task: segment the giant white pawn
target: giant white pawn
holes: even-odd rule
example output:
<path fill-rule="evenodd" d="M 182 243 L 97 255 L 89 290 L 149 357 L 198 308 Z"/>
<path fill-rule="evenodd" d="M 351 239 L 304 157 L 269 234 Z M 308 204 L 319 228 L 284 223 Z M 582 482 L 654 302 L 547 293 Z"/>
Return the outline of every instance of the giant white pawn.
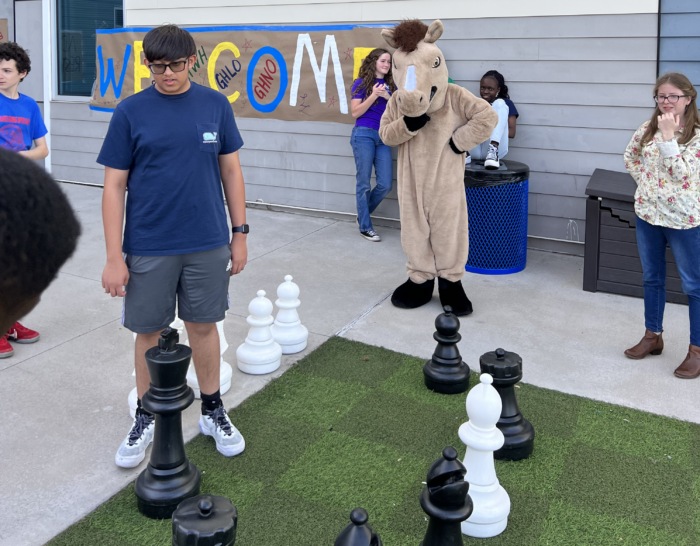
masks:
<path fill-rule="evenodd" d="M 250 315 L 246 321 L 252 326 L 244 343 L 239 346 L 236 352 L 238 363 L 238 368 L 245 373 L 252 374 L 265 374 L 273 372 L 280 367 L 282 351 L 281 347 L 273 338 L 270 327 L 274 320 L 271 314 L 273 309 L 272 302 L 265 297 L 265 291 L 261 290 L 257 292 L 257 297 L 252 300 L 248 307 Z"/>
<path fill-rule="evenodd" d="M 284 283 L 280 284 L 277 290 L 278 298 L 274 304 L 280 309 L 271 328 L 272 334 L 276 342 L 281 346 L 283 354 L 293 354 L 304 350 L 307 345 L 308 335 L 308 331 L 306 327 L 302 325 L 298 315 L 297 309 L 300 305 L 300 301 L 298 298 L 300 291 L 298 285 L 292 282 L 293 276 L 287 275 Z"/>
<path fill-rule="evenodd" d="M 487 538 L 497 536 L 505 530 L 511 506 L 508 494 L 500 484 L 496 476 L 493 453 L 504 445 L 504 435 L 496 426 L 501 414 L 502 406 L 501 397 L 492 385 L 493 379 L 491 375 L 484 373 L 480 377 L 480 384 L 472 388 L 467 397 L 466 406 L 469 421 L 459 427 L 459 437 L 467 446 L 464 462 L 467 472 L 465 479 L 470 483 L 469 494 L 473 502 L 473 511 L 471 516 L 461 524 L 463 535 L 479 538 Z"/>
<path fill-rule="evenodd" d="M 229 346 L 226 340 L 223 327 L 224 322 L 223 320 L 216 323 L 220 342 L 220 394 L 223 395 L 230 390 L 232 378 L 232 369 L 231 365 L 224 361 L 223 355 L 227 350 Z M 192 388 L 197 399 L 201 399 L 201 392 L 200 390 L 193 358 L 188 370 L 186 377 L 188 385 Z M 189 346 L 189 339 L 182 344 Z"/>

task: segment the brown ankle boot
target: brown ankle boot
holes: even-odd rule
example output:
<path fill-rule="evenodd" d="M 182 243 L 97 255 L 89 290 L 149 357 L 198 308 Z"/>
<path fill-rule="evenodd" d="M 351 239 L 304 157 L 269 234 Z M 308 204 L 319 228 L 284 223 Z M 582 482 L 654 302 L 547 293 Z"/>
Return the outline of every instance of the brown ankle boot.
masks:
<path fill-rule="evenodd" d="M 657 335 L 653 332 L 647 329 L 643 338 L 638 344 L 624 352 L 624 353 L 628 358 L 637 360 L 642 359 L 649 354 L 655 355 L 659 355 L 662 353 L 664 345 L 662 337 L 662 334 Z"/>
<path fill-rule="evenodd" d="M 689 347 L 689 351 L 683 363 L 674 371 L 674 375 L 681 378 L 688 379 L 693 379 L 700 376 L 700 347 L 691 344 Z"/>

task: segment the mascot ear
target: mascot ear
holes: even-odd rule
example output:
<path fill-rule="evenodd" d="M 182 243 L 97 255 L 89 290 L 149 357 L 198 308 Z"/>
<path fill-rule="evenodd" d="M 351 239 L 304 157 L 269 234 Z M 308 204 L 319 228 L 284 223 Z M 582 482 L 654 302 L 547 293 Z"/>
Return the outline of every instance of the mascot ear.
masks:
<path fill-rule="evenodd" d="M 440 20 L 436 20 L 430 25 L 423 42 L 430 43 L 434 43 L 440 38 L 443 33 L 444 29 L 442 22 Z"/>
<path fill-rule="evenodd" d="M 393 37 L 394 35 L 394 29 L 385 28 L 380 31 L 382 36 L 389 46 L 395 49 L 399 49 L 395 42 Z"/>

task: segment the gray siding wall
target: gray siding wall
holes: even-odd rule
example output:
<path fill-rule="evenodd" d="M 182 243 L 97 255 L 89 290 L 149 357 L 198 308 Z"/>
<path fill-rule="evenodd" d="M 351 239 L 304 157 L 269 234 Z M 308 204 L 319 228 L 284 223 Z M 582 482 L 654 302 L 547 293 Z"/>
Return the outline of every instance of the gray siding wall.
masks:
<path fill-rule="evenodd" d="M 675 71 L 684 73 L 696 87 L 700 84 L 700 0 L 661 0 L 660 42 L 659 57 L 659 74 Z"/>
<path fill-rule="evenodd" d="M 507 157 L 531 166 L 529 233 L 533 236 L 582 242 L 585 231 L 585 187 L 595 167 L 624 171 L 622 154 L 634 130 L 652 114 L 652 89 L 656 76 L 657 14 L 443 20 L 446 32 L 438 43 L 444 51 L 451 78 L 477 95 L 479 78 L 487 70 L 496 69 L 503 73 L 520 114 L 518 130 Z M 355 168 L 349 138 L 352 126 L 343 124 L 237 119 L 246 144 L 241 155 L 249 200 L 345 212 L 355 211 Z M 54 174 L 59 179 L 102 183 L 102 171 L 95 162 L 110 115 L 91 111 L 83 104 L 56 103 L 52 110 L 54 142 L 53 158 Z M 380 217 L 399 218 L 395 188 L 375 213 Z"/>

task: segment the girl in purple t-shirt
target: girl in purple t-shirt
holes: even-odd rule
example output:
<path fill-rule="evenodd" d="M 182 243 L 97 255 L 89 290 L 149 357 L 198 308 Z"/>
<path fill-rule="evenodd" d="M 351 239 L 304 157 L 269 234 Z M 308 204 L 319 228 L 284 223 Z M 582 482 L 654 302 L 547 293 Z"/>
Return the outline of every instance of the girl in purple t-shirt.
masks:
<path fill-rule="evenodd" d="M 357 170 L 356 179 L 357 221 L 361 235 L 367 240 L 377 242 L 381 240 L 379 236 L 374 230 L 371 222 L 370 215 L 392 188 L 393 173 L 391 149 L 382 142 L 378 133 L 380 121 L 392 92 L 396 89 L 391 73 L 391 55 L 387 50 L 377 48 L 370 52 L 361 65 L 358 79 L 354 81 L 351 92 L 351 114 L 357 120 L 352 132 L 351 141 Z M 374 164 L 376 179 L 376 188 L 371 189 L 370 180 Z"/>

